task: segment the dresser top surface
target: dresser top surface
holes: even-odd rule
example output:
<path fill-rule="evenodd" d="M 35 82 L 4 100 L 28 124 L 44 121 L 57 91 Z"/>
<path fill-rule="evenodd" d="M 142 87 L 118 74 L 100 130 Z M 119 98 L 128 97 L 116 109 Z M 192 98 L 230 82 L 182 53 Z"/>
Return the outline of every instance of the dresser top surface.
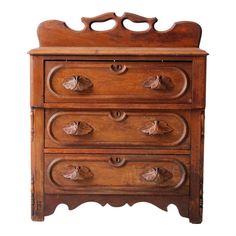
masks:
<path fill-rule="evenodd" d="M 38 47 L 40 48 L 36 48 L 29 51 L 29 54 L 34 55 L 90 55 L 121 55 L 144 56 L 149 56 L 147 55 L 154 56 L 205 56 L 209 54 L 205 51 L 198 48 L 167 48 L 145 47 Z"/>

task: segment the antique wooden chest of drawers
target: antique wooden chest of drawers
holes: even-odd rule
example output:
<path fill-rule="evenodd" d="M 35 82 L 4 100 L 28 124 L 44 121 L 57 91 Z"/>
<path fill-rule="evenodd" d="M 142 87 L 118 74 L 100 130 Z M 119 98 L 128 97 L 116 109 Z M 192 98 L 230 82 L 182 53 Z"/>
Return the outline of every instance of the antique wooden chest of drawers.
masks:
<path fill-rule="evenodd" d="M 46 21 L 39 25 L 38 32 L 40 47 L 30 51 L 31 59 L 32 158 L 32 220 L 43 220 L 45 216 L 52 214 L 58 204 L 65 203 L 72 209 L 85 202 L 94 201 L 104 205 L 108 203 L 113 206 L 123 206 L 126 202 L 130 205 L 142 201 L 150 202 L 164 210 L 172 203 L 177 206 L 181 215 L 189 218 L 192 223 L 200 223 L 202 219 L 203 195 L 203 158 L 206 56 L 206 52 L 198 48 L 201 35 L 201 27 L 193 22 L 177 22 L 171 29 L 161 32 L 154 29 L 157 18 L 146 18 L 128 13 L 118 18 L 113 12 L 92 18 L 81 18 L 86 27 L 81 31 L 75 31 L 68 28 L 64 22 L 56 21 Z M 130 31 L 122 24 L 126 19 L 137 23 L 144 22 L 149 24 L 149 28 L 141 32 Z M 102 22 L 113 19 L 116 24 L 112 29 L 105 31 L 97 31 L 92 28 L 93 22 Z"/>

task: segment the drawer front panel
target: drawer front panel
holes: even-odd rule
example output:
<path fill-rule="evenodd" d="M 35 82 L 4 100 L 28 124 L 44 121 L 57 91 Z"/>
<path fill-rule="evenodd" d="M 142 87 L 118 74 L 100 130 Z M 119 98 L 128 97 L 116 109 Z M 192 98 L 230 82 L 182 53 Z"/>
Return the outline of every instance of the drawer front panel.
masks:
<path fill-rule="evenodd" d="M 128 102 L 141 102 L 170 103 L 191 103 L 191 62 L 115 62 L 117 63 L 109 62 L 61 62 L 47 61 L 46 66 L 45 98 L 45 102 L 90 102 L 94 101 L 99 102 Z"/>
<path fill-rule="evenodd" d="M 175 113 L 153 112 L 136 112 L 114 111 L 101 112 L 83 111 L 78 112 L 72 111 L 63 111 L 55 112 L 48 110 L 46 113 L 46 134 L 45 147 L 59 147 L 57 146 L 67 147 L 103 146 L 116 146 L 125 147 L 129 146 L 136 147 L 156 147 L 158 146 L 166 148 L 190 149 L 190 143 L 188 125 L 190 113 L 185 112 Z"/>
<path fill-rule="evenodd" d="M 173 191 L 177 194 L 187 194 L 189 182 L 188 180 L 189 162 L 189 156 L 181 156 L 177 158 L 173 156 L 141 155 L 118 155 L 114 156 L 102 155 L 80 155 L 66 154 L 62 155 L 58 154 L 47 154 L 45 164 L 46 175 L 45 184 L 45 189 L 47 193 L 52 193 L 64 191 L 83 193 L 87 193 L 91 192 L 98 193 L 114 193 L 127 191 L 128 194 L 132 192 L 149 193 L 159 194 L 160 193 L 173 193 Z"/>

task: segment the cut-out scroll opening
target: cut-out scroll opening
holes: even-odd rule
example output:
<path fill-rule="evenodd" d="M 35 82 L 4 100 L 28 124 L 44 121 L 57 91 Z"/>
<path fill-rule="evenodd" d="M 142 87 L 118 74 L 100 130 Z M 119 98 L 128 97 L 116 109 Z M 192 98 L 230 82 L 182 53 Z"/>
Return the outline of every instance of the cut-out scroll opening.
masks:
<path fill-rule="evenodd" d="M 115 20 L 111 19 L 109 20 L 108 20 L 104 22 L 93 22 L 91 25 L 92 30 L 97 31 L 105 31 L 110 30 L 115 27 L 116 23 Z"/>
<path fill-rule="evenodd" d="M 139 22 L 137 23 L 132 21 L 128 19 L 125 19 L 123 22 L 124 27 L 129 30 L 132 31 L 136 32 L 140 32 L 148 30 L 150 26 L 149 25 L 147 22 Z"/>

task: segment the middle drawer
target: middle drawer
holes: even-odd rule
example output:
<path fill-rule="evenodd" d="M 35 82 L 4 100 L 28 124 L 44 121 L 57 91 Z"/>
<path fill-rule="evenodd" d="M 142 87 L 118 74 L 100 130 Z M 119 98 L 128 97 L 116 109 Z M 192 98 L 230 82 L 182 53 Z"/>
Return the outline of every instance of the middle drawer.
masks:
<path fill-rule="evenodd" d="M 96 148 L 102 147 L 131 147 L 154 148 L 159 147 L 167 149 L 190 149 L 189 125 L 190 121 L 190 114 L 188 111 L 168 112 L 158 111 L 154 112 L 148 111 L 143 112 L 135 111 L 75 111 L 55 110 L 51 109 L 46 111 L 46 124 L 45 147 L 78 148 L 96 146 Z"/>

